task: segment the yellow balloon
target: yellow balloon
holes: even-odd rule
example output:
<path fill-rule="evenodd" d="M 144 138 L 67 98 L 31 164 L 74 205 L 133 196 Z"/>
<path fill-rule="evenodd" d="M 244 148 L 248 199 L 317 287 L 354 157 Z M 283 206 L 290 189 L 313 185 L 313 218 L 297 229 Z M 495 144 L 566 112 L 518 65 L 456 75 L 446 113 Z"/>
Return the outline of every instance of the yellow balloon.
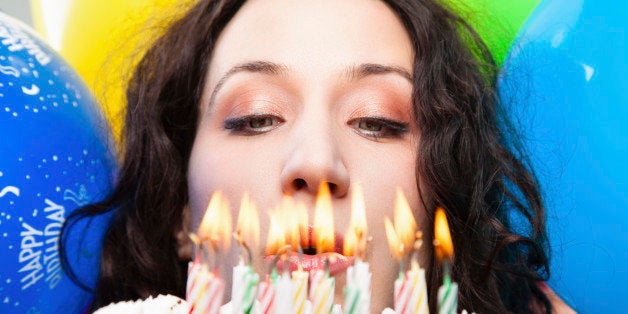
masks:
<path fill-rule="evenodd" d="M 65 0 L 59 1 L 31 0 L 32 17 L 34 26 L 81 76 L 99 101 L 117 139 L 119 139 L 123 125 L 123 110 L 125 106 L 125 87 L 134 66 L 166 23 L 183 11 L 192 1 L 162 0 Z"/>

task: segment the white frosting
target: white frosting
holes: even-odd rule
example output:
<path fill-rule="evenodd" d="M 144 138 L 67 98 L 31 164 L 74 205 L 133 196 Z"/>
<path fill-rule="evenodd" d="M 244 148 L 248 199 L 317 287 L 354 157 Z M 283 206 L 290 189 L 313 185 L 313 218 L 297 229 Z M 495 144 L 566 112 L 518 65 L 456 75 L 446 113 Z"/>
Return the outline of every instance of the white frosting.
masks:
<path fill-rule="evenodd" d="M 172 295 L 160 295 L 154 298 L 152 296 L 144 300 L 130 301 L 124 301 L 110 304 L 97 310 L 94 314 L 110 314 L 127 313 L 131 314 L 136 313 L 175 314 L 188 314 L 190 309 L 189 304 L 184 300 Z"/>

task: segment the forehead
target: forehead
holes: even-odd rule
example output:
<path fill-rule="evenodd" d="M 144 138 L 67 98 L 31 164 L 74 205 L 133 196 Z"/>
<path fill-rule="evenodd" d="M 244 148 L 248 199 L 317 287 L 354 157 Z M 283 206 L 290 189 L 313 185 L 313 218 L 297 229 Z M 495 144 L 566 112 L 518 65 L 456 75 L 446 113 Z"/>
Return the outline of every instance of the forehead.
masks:
<path fill-rule="evenodd" d="M 401 22 L 385 3 L 377 0 L 252 0 L 246 3 L 228 24 L 219 38 L 210 63 L 209 83 L 216 82 L 218 78 L 235 65 L 245 62 L 261 60 L 285 65 L 290 69 L 305 75 L 323 75 L 357 64 L 370 63 L 392 65 L 404 68 L 411 73 L 413 56 L 413 49 L 408 35 Z"/>

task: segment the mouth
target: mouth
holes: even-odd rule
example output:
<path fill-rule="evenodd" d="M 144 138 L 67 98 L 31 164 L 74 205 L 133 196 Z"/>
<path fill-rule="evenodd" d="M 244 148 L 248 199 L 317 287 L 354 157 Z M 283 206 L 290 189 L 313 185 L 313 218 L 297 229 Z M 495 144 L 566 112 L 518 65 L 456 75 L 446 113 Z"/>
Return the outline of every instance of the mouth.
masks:
<path fill-rule="evenodd" d="M 317 249 L 313 240 L 313 230 L 312 226 L 308 226 L 309 238 L 309 244 L 302 246 L 302 255 L 298 252 L 289 252 L 284 260 L 277 260 L 275 255 L 264 256 L 265 264 L 270 267 L 275 266 L 280 273 L 285 270 L 292 271 L 298 270 L 300 265 L 303 271 L 310 272 L 320 270 L 324 270 L 328 263 L 330 275 L 334 275 L 344 271 L 351 265 L 353 258 L 342 255 L 344 239 L 342 235 L 337 233 L 334 234 L 334 252 L 317 253 Z M 276 262 L 276 266 L 272 264 Z"/>

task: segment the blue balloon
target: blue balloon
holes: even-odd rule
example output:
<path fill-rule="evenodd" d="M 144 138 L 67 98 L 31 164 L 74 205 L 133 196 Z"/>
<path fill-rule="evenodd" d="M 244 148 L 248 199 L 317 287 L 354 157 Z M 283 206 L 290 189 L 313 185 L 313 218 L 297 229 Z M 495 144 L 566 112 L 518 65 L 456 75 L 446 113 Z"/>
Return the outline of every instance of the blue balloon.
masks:
<path fill-rule="evenodd" d="M 0 13 L 0 158 L 0 313 L 81 313 L 88 305 L 92 296 L 72 282 L 61 268 L 58 246 L 60 228 L 68 214 L 80 206 L 103 198 L 111 189 L 116 169 L 111 140 L 106 123 L 93 97 L 74 71 L 25 25 L 9 16 Z M 105 215 L 79 224 L 70 235 L 68 251 L 70 262 L 78 275 L 88 285 L 93 285 L 97 276 L 102 234 L 108 220 Z"/>
<path fill-rule="evenodd" d="M 504 103 L 511 104 L 511 113 L 520 119 L 525 142 L 545 194 L 547 203 L 552 259 L 550 286 L 578 311 L 586 313 L 616 313 L 623 307 L 619 298 L 628 296 L 628 171 L 628 58 L 625 45 L 626 33 L 628 26 L 628 4 L 622 1 L 600 0 L 554 0 L 542 2 L 528 20 L 510 52 L 503 71 L 500 87 Z"/>

